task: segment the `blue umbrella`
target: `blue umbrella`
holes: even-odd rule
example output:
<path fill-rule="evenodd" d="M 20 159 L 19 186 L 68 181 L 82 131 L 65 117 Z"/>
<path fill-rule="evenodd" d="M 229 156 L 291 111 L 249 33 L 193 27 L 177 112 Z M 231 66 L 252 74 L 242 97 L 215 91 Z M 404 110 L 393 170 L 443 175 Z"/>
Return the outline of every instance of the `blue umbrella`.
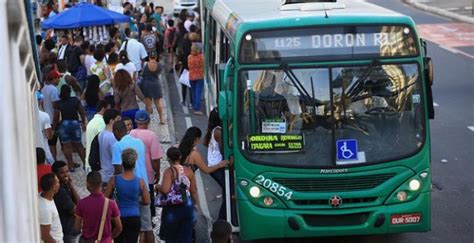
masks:
<path fill-rule="evenodd" d="M 129 21 L 129 17 L 125 15 L 88 3 L 81 3 L 44 21 L 42 24 L 42 29 L 69 29 L 73 28 L 93 26 L 108 25 L 127 22 Z"/>

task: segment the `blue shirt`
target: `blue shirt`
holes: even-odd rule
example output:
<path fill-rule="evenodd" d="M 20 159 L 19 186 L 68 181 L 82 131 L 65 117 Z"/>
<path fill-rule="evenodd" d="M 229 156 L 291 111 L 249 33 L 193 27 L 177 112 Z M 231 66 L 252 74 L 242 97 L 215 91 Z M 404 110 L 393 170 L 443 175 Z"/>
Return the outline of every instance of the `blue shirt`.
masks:
<path fill-rule="evenodd" d="M 140 216 L 140 209 L 139 198 L 141 195 L 140 180 L 137 176 L 132 180 L 126 180 L 119 175 L 115 177 L 115 188 L 117 191 L 117 201 L 120 211 L 121 217 L 125 217 Z"/>
<path fill-rule="evenodd" d="M 138 139 L 134 138 L 127 134 L 123 137 L 117 142 L 113 145 L 112 162 L 113 165 L 122 165 L 121 155 L 123 150 L 130 148 L 134 149 L 137 152 L 138 156 L 135 167 L 134 172 L 135 176 L 144 179 L 145 185 L 149 185 L 148 180 L 145 161 L 145 147 L 142 141 Z"/>
<path fill-rule="evenodd" d="M 104 183 L 108 183 L 110 178 L 114 173 L 114 167 L 112 161 L 113 156 L 112 155 L 113 150 L 113 146 L 117 141 L 114 135 L 111 131 L 105 130 L 103 130 L 103 131 L 99 133 L 99 146 L 100 156 L 101 170 L 99 171 L 102 177 L 102 179 Z"/>

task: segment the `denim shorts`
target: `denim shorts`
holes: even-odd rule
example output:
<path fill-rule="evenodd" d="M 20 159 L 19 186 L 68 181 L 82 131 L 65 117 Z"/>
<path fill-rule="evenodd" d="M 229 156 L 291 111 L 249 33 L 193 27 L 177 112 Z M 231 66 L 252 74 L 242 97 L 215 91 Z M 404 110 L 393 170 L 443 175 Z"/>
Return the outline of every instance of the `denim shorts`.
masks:
<path fill-rule="evenodd" d="M 75 120 L 63 120 L 59 126 L 58 132 L 59 134 L 60 142 L 64 144 L 73 142 L 76 143 L 80 143 L 81 141 L 81 133 L 82 135 L 81 127 L 79 121 Z"/>

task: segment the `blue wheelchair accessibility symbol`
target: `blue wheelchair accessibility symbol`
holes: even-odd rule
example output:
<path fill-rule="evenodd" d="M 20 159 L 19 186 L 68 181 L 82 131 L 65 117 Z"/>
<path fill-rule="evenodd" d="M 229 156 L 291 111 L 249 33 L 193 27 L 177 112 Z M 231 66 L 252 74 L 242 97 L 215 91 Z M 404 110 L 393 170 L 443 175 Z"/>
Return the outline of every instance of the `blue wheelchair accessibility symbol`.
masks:
<path fill-rule="evenodd" d="M 354 139 L 348 139 L 346 140 L 340 140 L 336 141 L 337 155 L 337 159 L 338 161 L 351 160 L 358 160 L 358 154 L 357 141 Z"/>

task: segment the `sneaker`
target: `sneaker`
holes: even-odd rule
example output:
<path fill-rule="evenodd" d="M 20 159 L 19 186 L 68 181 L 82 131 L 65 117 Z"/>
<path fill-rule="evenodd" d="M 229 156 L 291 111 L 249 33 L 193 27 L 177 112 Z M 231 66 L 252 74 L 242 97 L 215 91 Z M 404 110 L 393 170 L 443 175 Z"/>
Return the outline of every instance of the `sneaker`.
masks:
<path fill-rule="evenodd" d="M 204 115 L 204 113 L 200 111 L 195 111 L 194 114 L 197 115 Z"/>
<path fill-rule="evenodd" d="M 182 100 L 181 105 L 185 106 L 186 104 L 184 100 L 183 102 Z"/>

